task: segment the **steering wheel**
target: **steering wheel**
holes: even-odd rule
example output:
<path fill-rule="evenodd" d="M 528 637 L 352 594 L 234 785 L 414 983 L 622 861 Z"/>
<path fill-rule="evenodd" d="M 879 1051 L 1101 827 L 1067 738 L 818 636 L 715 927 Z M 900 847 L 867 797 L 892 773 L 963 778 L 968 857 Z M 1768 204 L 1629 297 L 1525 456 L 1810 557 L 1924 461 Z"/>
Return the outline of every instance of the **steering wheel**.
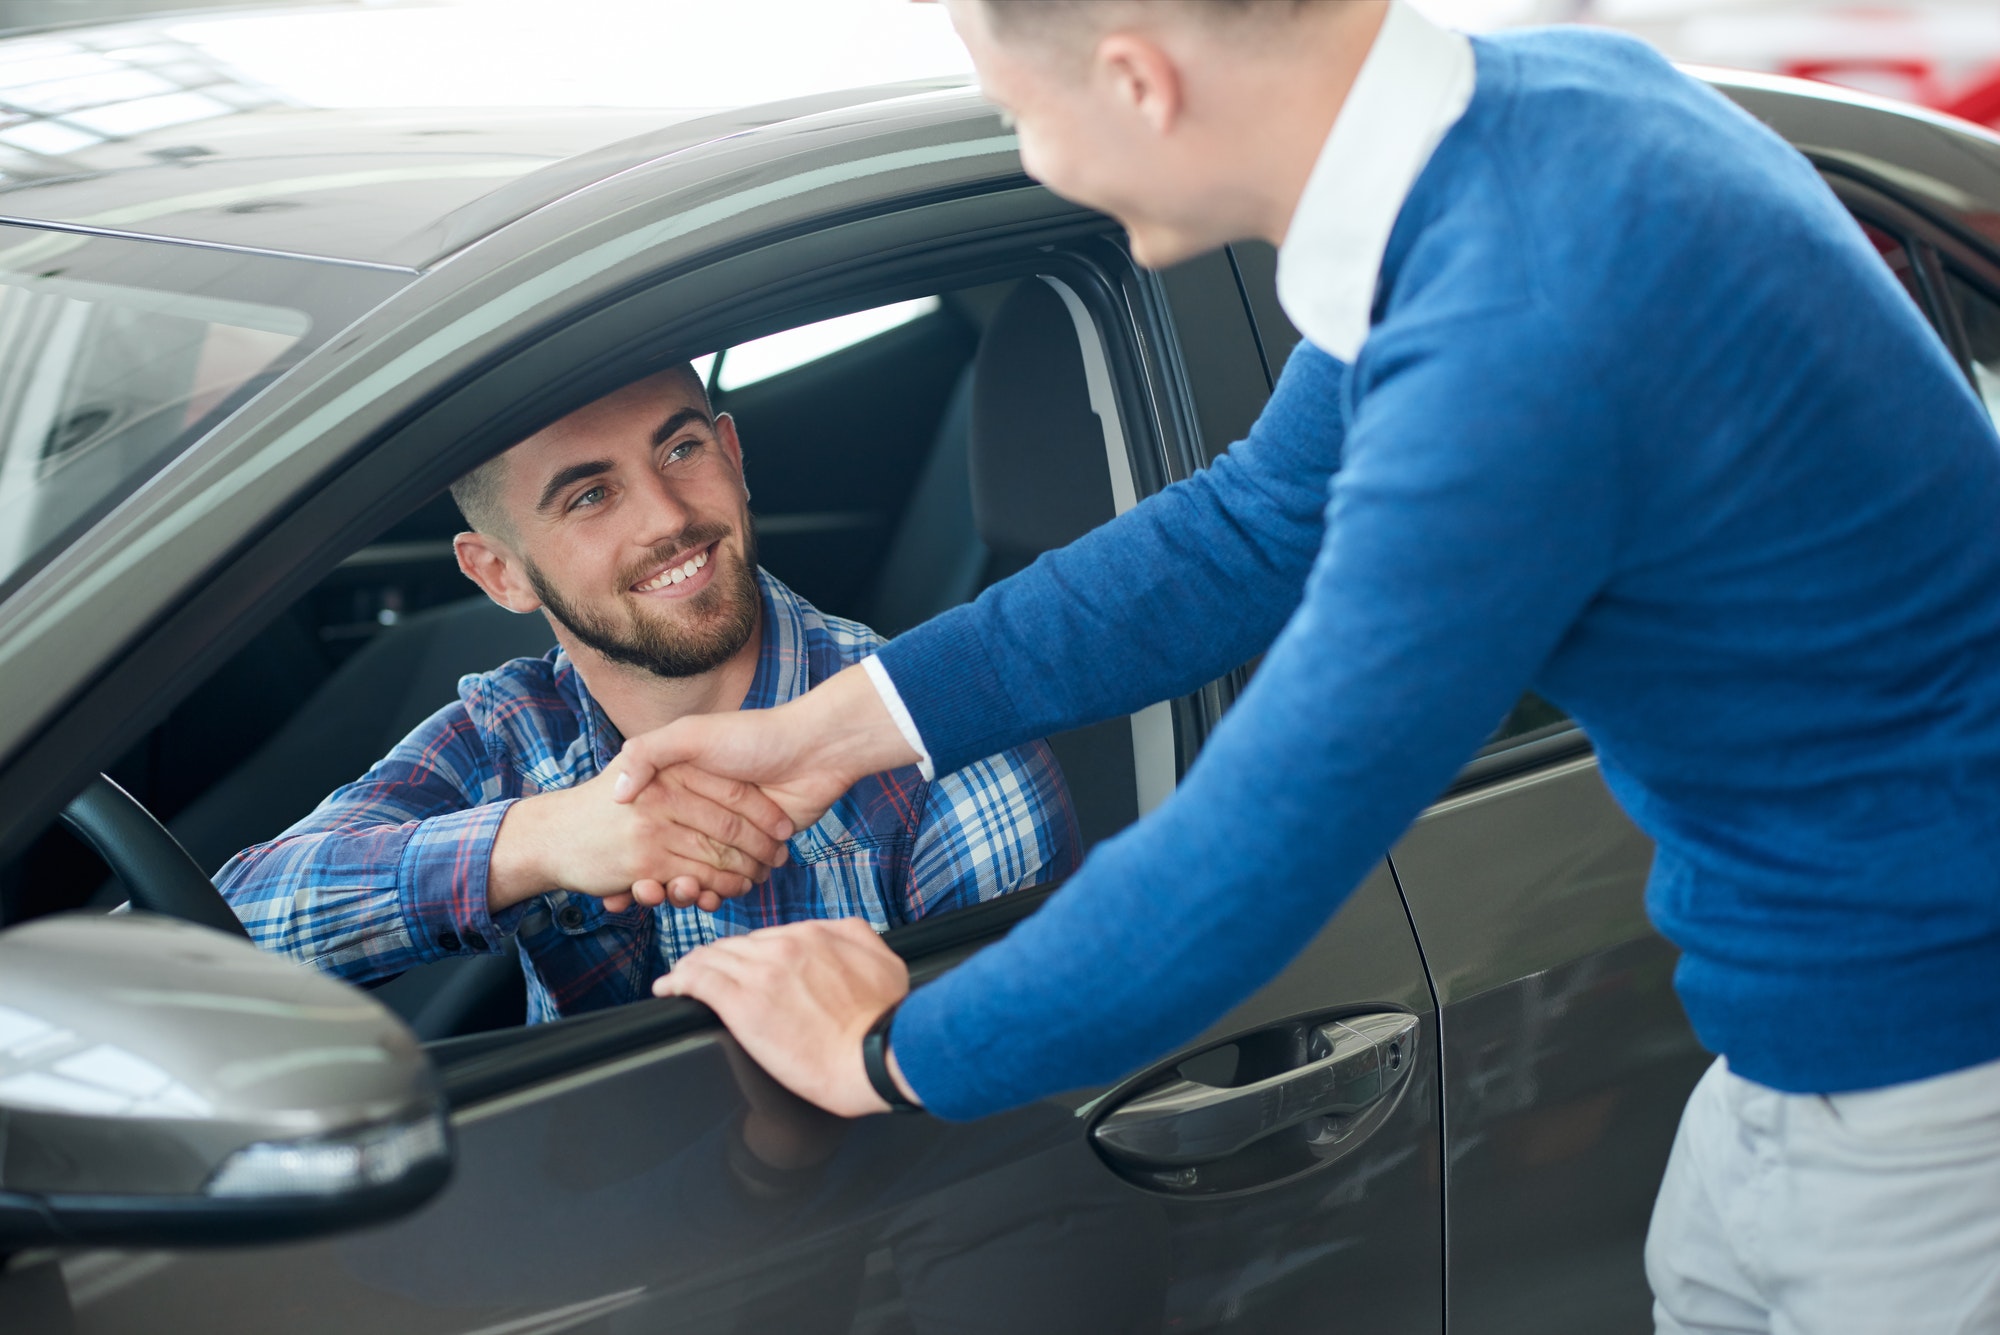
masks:
<path fill-rule="evenodd" d="M 130 892 L 132 907 L 215 928 L 248 940 L 249 933 L 216 887 L 173 836 L 134 797 L 100 773 L 62 811 L 63 824 L 90 845 Z"/>

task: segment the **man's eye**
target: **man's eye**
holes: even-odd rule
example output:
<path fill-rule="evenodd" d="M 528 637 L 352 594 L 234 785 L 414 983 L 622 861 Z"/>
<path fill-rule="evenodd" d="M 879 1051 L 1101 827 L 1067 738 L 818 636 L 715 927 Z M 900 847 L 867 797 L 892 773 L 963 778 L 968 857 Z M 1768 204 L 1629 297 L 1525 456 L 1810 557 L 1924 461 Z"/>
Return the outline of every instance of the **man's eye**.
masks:
<path fill-rule="evenodd" d="M 681 442 L 674 446 L 668 453 L 666 457 L 667 462 L 677 462 L 687 457 L 698 450 L 702 443 L 698 440 L 690 439 Z"/>
<path fill-rule="evenodd" d="M 569 507 L 572 510 L 595 504 L 602 500 L 606 493 L 606 487 L 600 485 L 590 488 L 573 499 Z"/>

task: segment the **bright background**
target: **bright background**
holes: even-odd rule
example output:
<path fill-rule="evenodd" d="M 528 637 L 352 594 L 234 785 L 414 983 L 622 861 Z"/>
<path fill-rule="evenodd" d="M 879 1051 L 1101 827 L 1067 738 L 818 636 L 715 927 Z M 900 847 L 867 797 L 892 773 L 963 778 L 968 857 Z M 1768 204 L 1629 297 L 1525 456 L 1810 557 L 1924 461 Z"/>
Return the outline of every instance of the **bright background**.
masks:
<path fill-rule="evenodd" d="M 112 29 L 48 29 L 0 41 L 0 178 L 45 178 L 84 165 L 91 149 L 238 112 L 263 110 L 518 106 L 681 108 L 740 105 L 855 85 L 964 74 L 968 64 L 940 6 L 908 0 L 367 0 L 145 17 L 134 12 L 188 0 L 0 0 L 0 27 L 129 16 Z M 1825 78 L 2000 125 L 2000 0 L 1478 0 L 1417 0 L 1437 16 L 1474 32 L 1538 22 L 1586 22 L 1637 32 L 1677 59 Z"/>

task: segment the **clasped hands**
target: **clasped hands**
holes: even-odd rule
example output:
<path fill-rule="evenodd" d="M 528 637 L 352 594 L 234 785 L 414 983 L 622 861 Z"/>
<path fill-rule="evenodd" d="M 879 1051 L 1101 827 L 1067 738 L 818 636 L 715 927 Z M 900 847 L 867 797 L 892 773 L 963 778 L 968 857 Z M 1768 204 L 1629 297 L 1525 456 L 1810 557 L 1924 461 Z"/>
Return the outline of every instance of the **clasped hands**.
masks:
<path fill-rule="evenodd" d="M 667 903 L 714 912 L 725 900 L 747 892 L 785 861 L 787 839 L 813 824 L 861 777 L 918 760 L 863 671 L 852 666 L 796 700 L 772 709 L 688 717 L 629 740 L 611 769 L 583 785 L 522 800 L 508 810 L 494 843 L 488 897 L 493 912 L 554 887 L 596 895 L 611 909 Z M 880 1015 L 908 993 L 908 970 L 863 921 L 848 919 L 795 922 L 727 938 L 689 953 L 654 984 L 655 995 L 692 997 L 713 1008 L 749 1054 L 785 1086 L 821 1107 L 849 1117 L 887 1109 L 867 1079 L 860 1055 L 861 1038 Z M 902 1081 L 892 1050 L 889 1069 Z"/>

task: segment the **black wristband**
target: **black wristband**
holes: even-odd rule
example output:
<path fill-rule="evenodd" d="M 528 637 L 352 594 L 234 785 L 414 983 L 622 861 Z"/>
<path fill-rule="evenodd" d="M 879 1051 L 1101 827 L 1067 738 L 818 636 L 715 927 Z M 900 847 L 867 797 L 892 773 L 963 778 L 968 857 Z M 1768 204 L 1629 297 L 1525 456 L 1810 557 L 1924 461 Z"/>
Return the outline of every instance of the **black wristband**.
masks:
<path fill-rule="evenodd" d="M 923 1111 L 922 1106 L 905 1097 L 897 1085 L 888 1067 L 889 1032 L 900 1001 L 885 1010 L 866 1033 L 861 1044 L 864 1068 L 871 1085 L 894 1113 L 918 1113 Z"/>

